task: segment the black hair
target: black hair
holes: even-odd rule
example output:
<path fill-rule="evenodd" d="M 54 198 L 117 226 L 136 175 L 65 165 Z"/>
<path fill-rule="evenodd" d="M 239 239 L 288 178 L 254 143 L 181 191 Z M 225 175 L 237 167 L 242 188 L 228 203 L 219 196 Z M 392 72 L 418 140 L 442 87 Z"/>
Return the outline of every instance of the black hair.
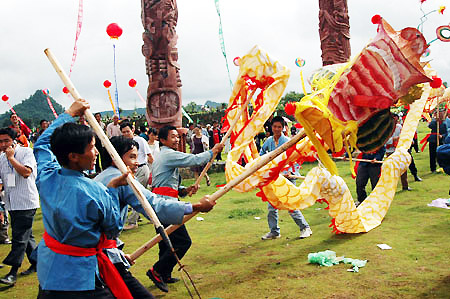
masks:
<path fill-rule="evenodd" d="M 0 135 L 6 135 L 10 136 L 11 139 L 14 140 L 17 138 L 17 133 L 14 129 L 7 127 L 3 128 L 1 128 L 0 131 Z"/>
<path fill-rule="evenodd" d="M 131 130 L 133 130 L 133 126 L 130 122 L 124 121 L 126 122 L 122 122 L 120 125 L 120 130 L 121 130 L 126 127 L 128 126 Z"/>
<path fill-rule="evenodd" d="M 10 115 L 10 119 L 13 115 L 17 115 L 16 116 L 18 115 L 14 112 L 11 112 Z"/>
<path fill-rule="evenodd" d="M 158 135 L 158 131 L 154 128 L 149 128 L 148 134 L 150 135 L 151 134 Z"/>
<path fill-rule="evenodd" d="M 169 131 L 176 130 L 177 130 L 176 127 L 175 127 L 171 125 L 167 125 L 163 127 L 159 130 L 158 136 L 160 140 L 162 139 L 167 140 L 169 132 Z"/>
<path fill-rule="evenodd" d="M 282 123 L 281 124 L 283 128 L 285 126 L 285 122 L 283 118 L 284 117 L 278 116 L 274 116 L 276 117 L 273 117 L 271 124 L 272 125 L 276 122 Z"/>
<path fill-rule="evenodd" d="M 134 147 L 138 148 L 139 150 L 139 144 L 135 141 L 133 139 L 127 138 L 123 136 L 115 136 L 110 139 L 110 141 L 117 152 L 121 158 L 126 153 Z M 104 168 L 106 168 L 112 165 L 112 160 L 111 156 L 109 154 L 102 156 L 102 164 Z"/>
<path fill-rule="evenodd" d="M 45 119 L 43 119 L 40 121 L 40 125 L 42 125 L 43 122 L 49 122 Z"/>
<path fill-rule="evenodd" d="M 72 153 L 84 154 L 86 148 L 92 141 L 94 137 L 94 133 L 91 128 L 87 126 L 79 124 L 73 123 L 67 123 L 62 126 L 56 129 L 51 136 L 50 143 L 52 152 L 54 153 L 59 163 L 64 166 L 68 166 L 69 162 L 68 154 Z"/>
<path fill-rule="evenodd" d="M 193 127 L 194 123 L 190 123 L 189 122 L 188 127 L 192 125 Z"/>
<path fill-rule="evenodd" d="M 139 127 L 139 130 L 143 133 L 145 133 L 147 130 L 146 126 L 142 125 Z"/>
<path fill-rule="evenodd" d="M 95 116 L 100 115 L 101 118 L 101 114 L 102 113 L 98 112 L 93 115 Z"/>

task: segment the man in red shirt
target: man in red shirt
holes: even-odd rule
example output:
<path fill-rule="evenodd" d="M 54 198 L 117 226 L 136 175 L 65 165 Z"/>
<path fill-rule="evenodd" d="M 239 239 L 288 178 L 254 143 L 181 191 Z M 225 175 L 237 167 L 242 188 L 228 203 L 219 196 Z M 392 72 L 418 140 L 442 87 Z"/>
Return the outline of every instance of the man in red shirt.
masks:
<path fill-rule="evenodd" d="M 29 136 L 31 132 L 31 130 L 25 123 L 21 122 L 20 121 L 16 113 L 12 113 L 10 117 L 10 120 L 12 124 L 8 127 L 14 129 L 18 134 L 20 129 L 27 139 Z"/>

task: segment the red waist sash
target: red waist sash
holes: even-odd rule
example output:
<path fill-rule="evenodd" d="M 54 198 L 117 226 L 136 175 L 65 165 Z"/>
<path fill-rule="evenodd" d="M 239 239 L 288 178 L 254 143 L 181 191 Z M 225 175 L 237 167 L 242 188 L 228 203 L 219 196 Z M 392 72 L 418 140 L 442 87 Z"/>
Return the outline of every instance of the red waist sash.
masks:
<path fill-rule="evenodd" d="M 152 192 L 156 194 L 178 198 L 178 191 L 172 188 L 168 187 L 155 187 L 157 188 L 153 188 Z"/>
<path fill-rule="evenodd" d="M 95 248 L 84 248 L 61 243 L 52 237 L 46 232 L 44 232 L 43 238 L 47 247 L 49 248 L 54 252 L 59 254 L 75 256 L 97 256 L 98 265 L 101 278 L 103 279 L 115 297 L 122 299 L 133 299 L 133 298 L 122 278 L 117 270 L 108 257 L 104 254 L 103 249 L 110 248 L 117 248 L 116 240 L 108 240 L 104 234 L 102 234 L 98 244 Z"/>

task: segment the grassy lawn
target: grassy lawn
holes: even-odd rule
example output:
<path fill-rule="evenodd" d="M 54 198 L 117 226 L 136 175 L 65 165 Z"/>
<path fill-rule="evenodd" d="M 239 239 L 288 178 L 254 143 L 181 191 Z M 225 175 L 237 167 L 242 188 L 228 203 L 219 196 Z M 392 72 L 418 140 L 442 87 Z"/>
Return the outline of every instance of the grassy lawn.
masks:
<path fill-rule="evenodd" d="M 316 204 L 303 212 L 314 233 L 310 238 L 298 240 L 299 230 L 286 211 L 280 211 L 281 239 L 264 241 L 259 238 L 268 231 L 266 203 L 261 202 L 255 195 L 256 191 L 242 194 L 232 191 L 222 198 L 211 213 L 202 215 L 204 221 L 191 220 L 187 226 L 194 243 L 183 261 L 194 280 L 203 298 L 347 298 L 351 297 L 374 298 L 410 298 L 425 297 L 450 298 L 450 210 L 428 207 L 428 203 L 437 198 L 448 198 L 450 177 L 441 173 L 431 174 L 428 165 L 428 150 L 423 153 L 413 153 L 422 182 L 414 182 L 410 174 L 409 180 L 412 191 L 401 191 L 401 184 L 390 209 L 381 225 L 368 233 L 358 234 L 334 235 L 329 227 L 330 217 L 322 204 Z M 181 282 L 170 286 L 170 292 L 166 294 L 156 289 L 144 273 L 157 259 L 158 249 L 153 248 L 139 259 L 130 271 L 158 298 L 188 298 L 187 292 Z M 307 254 L 328 249 L 335 251 L 337 255 L 368 260 L 368 264 L 357 273 L 346 272 L 350 265 L 339 264 L 329 268 L 308 264 Z M 0 291 L 0 298 L 36 298 L 38 285 L 36 274 L 29 277 L 19 278 L 16 287 Z M 146 220 L 136 229 L 122 233 L 122 238 L 126 244 L 125 251 L 130 253 L 156 234 L 152 226 Z M 348 163 L 338 162 L 339 173 L 346 181 L 355 199 L 355 183 L 351 178 Z M 42 218 L 40 212 L 36 218 L 34 227 L 35 237 L 40 240 L 43 230 Z M 196 201 L 204 195 L 214 193 L 215 187 L 209 187 L 203 182 L 202 188 L 191 200 Z M 212 184 L 221 184 L 225 182 L 223 174 L 211 174 Z M 419 141 L 429 131 L 422 123 L 419 133 Z M 9 245 L 0 245 L 0 253 L 4 258 L 9 250 Z M 391 246 L 393 250 L 381 250 L 377 246 L 381 242 Z M 315 165 L 308 164 L 303 167 L 303 175 Z M 5 275 L 9 269 L 0 269 L 0 275 Z M 21 270 L 27 269 L 29 263 L 25 261 Z M 183 184 L 188 185 L 194 180 L 185 180 Z M 262 218 L 256 221 L 255 216 Z"/>

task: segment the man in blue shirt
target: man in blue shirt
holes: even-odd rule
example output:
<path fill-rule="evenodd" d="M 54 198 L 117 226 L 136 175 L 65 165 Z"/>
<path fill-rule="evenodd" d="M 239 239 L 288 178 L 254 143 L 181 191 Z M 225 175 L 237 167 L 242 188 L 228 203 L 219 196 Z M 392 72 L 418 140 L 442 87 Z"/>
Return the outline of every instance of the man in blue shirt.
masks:
<path fill-rule="evenodd" d="M 183 220 L 183 216 L 195 212 L 209 212 L 213 206 L 205 199 L 198 203 L 194 204 L 185 202 L 168 200 L 154 194 L 138 183 L 139 188 L 151 205 L 161 222 L 172 224 L 181 224 Z M 134 298 L 152 298 L 147 289 L 135 278 L 131 274 L 128 270 L 131 266 L 122 250 L 124 244 L 117 238 L 118 248 L 105 249 L 109 258 L 118 270 L 127 285 Z M 123 161 L 130 169 L 132 173 L 136 172 L 139 165 L 137 158 L 139 144 L 132 139 L 122 136 L 117 136 L 110 139 L 112 144 Z M 118 187 L 120 210 L 122 218 L 122 225 L 125 220 L 127 212 L 128 205 L 132 206 L 135 210 L 149 218 L 146 214 L 141 204 L 129 185 Z M 93 180 L 107 185 L 111 179 L 120 175 L 120 171 L 116 167 L 109 154 L 104 160 L 105 166 L 108 167 Z"/>
<path fill-rule="evenodd" d="M 198 188 L 194 185 L 187 188 L 181 186 L 181 177 L 177 168 L 204 165 L 212 158 L 213 154 L 221 151 L 224 147 L 219 144 L 215 145 L 211 150 L 198 154 L 189 154 L 177 151 L 179 142 L 179 136 L 175 127 L 171 126 L 166 126 L 161 128 L 158 134 L 161 148 L 158 158 L 153 162 L 152 179 L 153 193 L 159 194 L 167 200 L 174 201 L 178 201 L 178 196 L 183 197 L 190 193 L 195 193 Z M 170 250 L 164 242 L 159 242 L 159 259 L 147 273 L 150 279 L 163 291 L 167 292 L 167 286 L 161 287 L 166 283 L 171 283 L 177 280 L 171 277 L 172 271 L 177 262 Z M 169 235 L 169 237 L 177 254 L 180 260 L 190 247 L 192 242 L 185 226 L 183 225 Z M 166 228 L 170 224 L 161 221 Z M 214 203 L 209 204 L 214 205 Z"/>
<path fill-rule="evenodd" d="M 116 280 L 117 276 L 111 280 L 109 274 L 115 274 L 109 265 L 98 263 L 102 257 L 101 245 L 106 244 L 108 239 L 116 237 L 121 229 L 118 201 L 118 187 L 127 183 L 125 174 L 112 180 L 107 187 L 84 176 L 83 171 L 93 169 L 98 153 L 95 147 L 94 132 L 87 126 L 74 124 L 74 117 L 82 115 L 89 105 L 85 100 L 76 100 L 64 114 L 60 115 L 40 137 L 33 148 L 38 165 L 37 185 L 40 195 L 43 220 L 45 230 L 44 237 L 38 245 L 38 260 L 37 269 L 40 286 L 38 298 L 114 298 L 118 296 L 125 298 L 132 298 L 123 281 Z M 103 272 L 103 265 L 105 265 L 107 271 Z M 99 268 L 102 275 L 100 279 Z"/>
<path fill-rule="evenodd" d="M 283 134 L 283 129 L 285 125 L 284 119 L 280 116 L 275 116 L 277 117 L 273 117 L 271 124 L 271 128 L 273 135 L 268 138 L 264 143 L 259 153 L 261 156 L 276 149 L 277 148 L 288 141 L 289 141 L 289 138 Z M 270 230 L 269 232 L 262 236 L 262 240 L 267 240 L 281 238 L 280 229 L 278 225 L 278 210 L 268 203 L 268 223 Z M 288 211 L 294 221 L 300 228 L 300 239 L 306 238 L 311 236 L 312 232 L 309 225 L 306 221 L 300 210 L 295 210 L 291 211 Z M 290 181 L 295 184 L 295 179 Z M 287 177 L 290 173 L 286 173 Z"/>

